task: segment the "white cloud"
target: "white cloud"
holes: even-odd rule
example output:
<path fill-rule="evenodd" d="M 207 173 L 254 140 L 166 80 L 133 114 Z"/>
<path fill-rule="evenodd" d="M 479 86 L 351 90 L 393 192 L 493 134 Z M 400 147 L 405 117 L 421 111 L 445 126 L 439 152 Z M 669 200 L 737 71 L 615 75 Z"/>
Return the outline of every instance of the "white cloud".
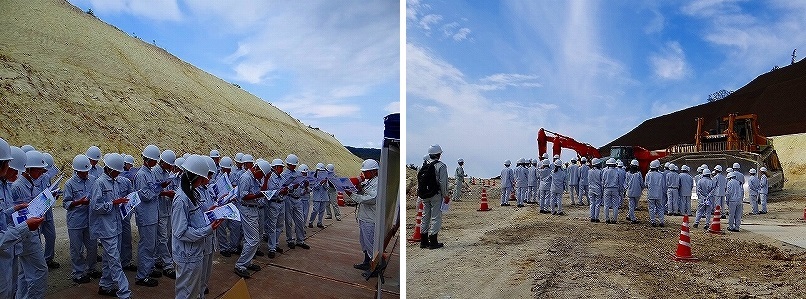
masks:
<path fill-rule="evenodd" d="M 398 101 L 393 101 L 395 102 L 391 102 L 384 107 L 384 111 L 391 113 L 397 113 L 401 111 L 400 102 Z"/>
<path fill-rule="evenodd" d="M 96 13 L 104 13 L 129 14 L 143 17 L 154 20 L 165 21 L 179 21 L 183 17 L 176 0 L 88 0 L 91 6 Z"/>
<path fill-rule="evenodd" d="M 419 21 L 419 24 L 421 28 L 427 31 L 431 29 L 430 26 L 436 24 L 442 20 L 443 18 L 441 15 L 431 14 L 423 16 Z"/>
<path fill-rule="evenodd" d="M 277 107 L 295 117 L 302 119 L 307 119 L 303 122 L 309 122 L 308 119 L 347 117 L 354 117 L 360 112 L 361 108 L 357 104 L 330 99 L 320 98 L 316 94 L 306 93 L 305 94 L 289 96 L 281 100 L 274 103 Z"/>
<path fill-rule="evenodd" d="M 499 90 L 508 87 L 525 87 L 530 88 L 543 86 L 539 82 L 535 81 L 539 78 L 536 75 L 508 74 L 499 73 L 485 77 L 480 80 L 481 84 L 477 85 L 481 90 L 489 91 L 487 90 Z"/>
<path fill-rule="evenodd" d="M 469 28 L 462 28 L 458 30 L 457 33 L 452 36 L 452 37 L 455 41 L 459 41 L 466 40 L 471 31 Z"/>
<path fill-rule="evenodd" d="M 679 43 L 675 41 L 676 42 L 668 42 L 665 49 L 662 50 L 661 53 L 655 54 L 650 57 L 650 61 L 653 67 L 655 75 L 663 79 L 672 80 L 678 80 L 682 79 L 687 75 L 688 71 L 685 55 Z"/>
<path fill-rule="evenodd" d="M 665 24 L 665 17 L 656 9 L 651 10 L 653 17 L 647 24 L 644 28 L 644 34 L 654 34 L 662 32 L 664 28 Z"/>

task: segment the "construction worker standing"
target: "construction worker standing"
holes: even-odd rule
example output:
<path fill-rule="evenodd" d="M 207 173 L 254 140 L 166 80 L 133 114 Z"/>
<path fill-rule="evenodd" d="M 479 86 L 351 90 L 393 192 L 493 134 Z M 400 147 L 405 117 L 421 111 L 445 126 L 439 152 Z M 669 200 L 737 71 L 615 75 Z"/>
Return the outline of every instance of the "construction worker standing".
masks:
<path fill-rule="evenodd" d="M 604 207 L 606 223 L 617 223 L 618 206 L 620 203 L 620 198 L 619 191 L 622 187 L 619 183 L 619 173 L 616 167 L 617 163 L 614 158 L 609 158 L 606 163 L 607 167 L 602 174 L 602 183 L 604 191 L 603 198 L 604 196 Z M 610 209 L 613 208 L 613 218 L 610 217 Z"/>
<path fill-rule="evenodd" d="M 695 223 L 693 227 L 697 228 L 701 218 L 705 217 L 707 223 L 709 217 L 712 215 L 714 207 L 714 195 L 716 187 L 716 183 L 711 178 L 711 172 L 709 169 L 705 168 L 701 179 L 697 183 L 696 191 L 698 196 L 698 206 L 695 218 Z M 705 229 L 708 230 L 708 225 L 705 225 Z"/>
<path fill-rule="evenodd" d="M 730 216 L 728 219 L 728 231 L 739 232 L 740 230 L 742 211 L 742 202 L 744 194 L 743 188 L 736 177 L 737 171 L 732 171 L 727 176 L 728 182 L 726 192 L 727 199 Z"/>
<path fill-rule="evenodd" d="M 551 174 L 551 185 L 550 189 L 552 201 L 550 205 L 551 209 L 552 215 L 558 215 L 560 216 L 565 215 L 562 209 L 562 195 L 566 189 L 566 176 L 565 171 L 562 167 L 562 161 L 558 157 L 554 162 L 554 168 Z"/>
<path fill-rule="evenodd" d="M 653 160 L 650 164 L 650 171 L 646 174 L 644 182 L 647 192 L 647 196 L 649 207 L 649 216 L 652 227 L 659 226 L 663 227 L 665 225 L 664 220 L 664 196 L 666 188 L 665 179 L 664 175 L 659 171 L 660 163 L 658 160 Z"/>
<path fill-rule="evenodd" d="M 517 207 L 524 207 L 524 203 L 528 195 L 528 173 L 529 171 L 526 167 L 526 162 L 525 158 L 520 158 L 517 163 L 517 167 L 514 171 L 515 177 L 516 193 Z"/>
<path fill-rule="evenodd" d="M 85 155 L 81 154 L 76 156 L 73 160 L 72 165 L 74 172 L 73 176 L 65 183 L 63 205 L 66 211 L 66 219 L 70 244 L 70 253 L 72 265 L 72 270 L 71 277 L 75 283 L 89 283 L 90 277 L 97 278 L 101 278 L 101 273 L 95 269 L 97 252 L 97 240 L 90 238 L 89 221 L 88 217 L 89 209 L 89 198 L 92 185 L 96 178 L 89 175 L 90 164 L 89 160 Z"/>
<path fill-rule="evenodd" d="M 458 166 L 455 171 L 455 189 L 453 199 L 456 201 L 462 201 L 460 200 L 462 193 L 462 189 L 464 185 L 464 178 L 467 176 L 463 169 L 464 160 L 460 158 L 458 161 Z"/>
<path fill-rule="evenodd" d="M 104 172 L 102 167 L 97 164 L 100 159 L 102 155 L 101 151 L 98 147 L 93 145 L 89 147 L 85 153 L 86 156 L 90 159 L 91 167 L 89 174 L 98 178 Z"/>
<path fill-rule="evenodd" d="M 571 205 L 576 205 L 576 198 L 579 197 L 579 166 L 576 162 L 576 158 L 571 158 L 570 164 L 566 170 L 568 178 L 569 189 L 569 193 Z"/>
<path fill-rule="evenodd" d="M 368 270 L 370 267 L 370 261 L 374 255 L 375 223 L 377 216 L 376 203 L 378 195 L 378 180 L 377 176 L 379 167 L 378 162 L 372 159 L 368 159 L 362 162 L 361 169 L 363 180 L 357 187 L 357 193 L 345 192 L 354 202 L 358 203 L 358 210 L 357 215 L 359 226 L 360 236 L 359 240 L 364 255 L 364 259 L 362 263 L 354 265 L 354 268 L 361 270 Z M 436 232 L 429 234 L 431 249 L 438 248 L 436 238 L 437 233 Z M 445 181 L 447 185 L 447 167 L 443 165 L 442 167 L 445 173 Z M 441 214 L 436 217 L 441 217 Z"/>
<path fill-rule="evenodd" d="M 143 165 L 135 175 L 134 185 L 134 189 L 139 192 L 141 203 L 135 207 L 136 223 L 140 238 L 138 242 L 138 264 L 135 284 L 145 286 L 153 287 L 158 285 L 158 282 L 152 278 L 157 277 L 163 276 L 159 271 L 153 271 L 157 256 L 156 251 L 158 231 L 159 196 L 171 196 L 171 191 L 163 191 L 163 185 L 167 186 L 167 182 L 165 183 L 158 182 L 154 175 L 156 163 L 160 158 L 160 151 L 158 147 L 154 145 L 147 145 L 142 152 Z"/>
<path fill-rule="evenodd" d="M 510 160 L 504 160 L 504 170 L 503 168 L 500 175 L 501 183 L 501 206 L 509 206 L 508 201 L 510 197 L 510 193 L 513 192 L 514 178 L 514 171 L 510 168 L 510 164 L 511 164 Z"/>
<path fill-rule="evenodd" d="M 181 174 L 180 183 L 172 202 L 171 216 L 172 236 L 172 255 L 176 264 L 176 270 L 175 298 L 199 298 L 203 293 L 206 280 L 205 274 L 208 269 L 204 261 L 205 252 L 210 242 L 210 237 L 221 222 L 219 219 L 209 223 L 204 213 L 207 209 L 202 201 L 212 201 L 207 195 L 209 191 L 201 189 L 209 182 L 208 175 L 211 171 L 210 164 L 215 165 L 211 158 L 209 164 L 203 156 L 192 155 L 182 164 L 185 171 Z"/>
<path fill-rule="evenodd" d="M 332 219 L 334 216 L 337 221 L 341 221 L 340 211 L 338 203 L 337 191 L 332 184 L 328 184 L 328 189 L 329 203 L 326 207 L 325 211 L 326 215 L 325 219 Z M 332 164 L 327 164 L 326 167 L 327 173 L 330 178 L 336 178 L 335 170 L 335 166 Z M 332 208 L 332 213 L 330 212 Z"/>
<path fill-rule="evenodd" d="M 669 164 L 669 170 L 665 176 L 667 203 L 667 215 L 679 215 L 678 199 L 679 195 L 680 181 L 678 172 L 675 164 Z"/>
<path fill-rule="evenodd" d="M 30 236 L 16 245 L 15 254 L 18 264 L 20 273 L 17 286 L 17 298 L 44 298 L 44 294 L 47 286 L 47 271 L 48 271 L 40 238 L 40 232 L 38 231 L 32 231 Z M 48 186 L 42 185 L 41 177 L 46 171 L 45 169 L 46 165 L 41 153 L 35 150 L 32 150 L 25 153 L 26 157 L 25 170 L 17 180 L 11 185 L 11 194 L 15 205 L 24 204 L 28 203 Z"/>
<path fill-rule="evenodd" d="M 714 195 L 714 199 L 713 206 L 720 206 L 720 208 L 723 212 L 721 216 L 722 220 L 727 218 L 725 211 L 725 195 L 727 184 L 727 180 L 725 176 L 722 172 L 722 165 L 716 165 L 712 175 L 715 186 Z"/>
<path fill-rule="evenodd" d="M 579 184 L 579 190 L 578 201 L 579 205 L 585 205 L 589 204 L 590 200 L 588 189 L 588 183 L 589 185 L 588 177 L 588 173 L 590 168 L 587 162 L 587 158 L 582 156 L 581 160 L 581 164 L 582 164 L 579 168 L 578 176 Z M 583 193 L 585 198 L 585 201 L 583 201 Z"/>
<path fill-rule="evenodd" d="M 534 204 L 539 196 L 537 193 L 537 188 L 539 179 L 537 163 L 537 159 L 532 159 L 528 162 L 530 162 L 531 166 L 528 173 L 528 194 L 526 202 L 529 204 Z"/>
<path fill-rule="evenodd" d="M 590 222 L 600 222 L 599 217 L 600 207 L 602 203 L 602 196 L 603 192 L 602 183 L 602 172 L 599 158 L 592 158 L 592 167 L 588 173 L 588 187 L 590 211 Z"/>
<path fill-rule="evenodd" d="M 121 217 L 118 206 L 128 201 L 118 178 L 119 174 L 124 171 L 124 164 L 123 157 L 115 152 L 104 156 L 104 173 L 94 182 L 90 202 L 90 216 L 91 238 L 97 238 L 103 246 L 103 275 L 99 283 L 99 294 L 107 296 L 116 296 L 120 298 L 129 298 L 131 294 L 128 281 L 121 266 L 120 259 L 120 249 L 119 242 L 122 229 Z"/>
<path fill-rule="evenodd" d="M 751 215 L 759 214 L 758 206 L 759 202 L 759 194 L 761 186 L 760 181 L 756 173 L 756 169 L 751 168 L 749 171 L 750 177 L 748 184 L 749 188 L 749 199 L 751 204 L 752 210 Z"/>
<path fill-rule="evenodd" d="M 266 198 L 261 192 L 261 182 L 266 175 L 269 175 L 272 167 L 268 162 L 261 160 L 257 167 L 247 168 L 240 178 L 238 185 L 237 206 L 241 216 L 241 229 L 243 234 L 244 240 L 243 248 L 238 259 L 235 264 L 234 272 L 239 276 L 246 278 L 251 277 L 251 274 L 245 270 L 260 271 L 260 266 L 252 263 L 252 261 L 259 246 L 260 239 L 258 226 L 262 225 L 259 221 L 259 214 L 262 201 L 279 200 L 279 195 L 275 194 L 272 198 Z M 275 190 L 280 188 L 280 180 L 279 176 L 282 171 L 283 165 L 281 160 L 270 179 L 267 188 Z M 250 155 L 249 160 L 253 159 Z"/>
<path fill-rule="evenodd" d="M 767 171 L 766 167 L 761 167 L 759 175 L 760 176 L 759 181 L 760 186 L 759 193 L 759 198 L 761 206 L 760 214 L 767 214 L 767 201 L 769 190 Z"/>
<path fill-rule="evenodd" d="M 309 245 L 304 243 L 305 235 L 305 225 L 301 197 L 308 196 L 309 190 L 309 182 L 306 180 L 300 183 L 290 186 L 288 196 L 284 199 L 285 207 L 285 227 L 287 244 L 290 250 L 298 246 L 304 249 L 310 249 Z M 294 154 L 289 154 L 285 161 L 287 165 L 284 171 L 284 179 L 295 178 L 301 176 L 301 170 L 296 169 L 299 162 L 298 157 Z M 308 168 L 305 164 L 305 171 L 307 174 Z"/>
<path fill-rule="evenodd" d="M 161 187 L 158 198 L 158 223 L 155 267 L 163 269 L 163 275 L 173 279 L 175 278 L 174 264 L 171 255 L 171 250 L 168 243 L 170 238 L 171 223 L 170 219 L 172 204 L 175 189 L 179 187 L 172 184 L 173 180 L 171 174 L 177 154 L 171 150 L 164 150 L 161 154 L 157 167 L 151 168 L 157 183 Z"/>
<path fill-rule="evenodd" d="M 327 188 L 329 183 L 324 163 L 317 163 L 315 171 L 313 175 L 315 179 L 315 183 L 311 186 L 312 190 L 312 194 L 313 208 L 308 221 L 308 227 L 313 229 L 313 223 L 315 219 L 317 222 L 317 227 L 324 228 L 322 221 L 325 209 L 329 202 L 328 192 Z"/>
<path fill-rule="evenodd" d="M 680 214 L 687 216 L 691 215 L 691 196 L 693 191 L 694 181 L 689 173 L 690 169 L 687 165 L 681 166 L 681 171 L 679 175 L 680 185 L 679 194 L 680 198 L 679 203 L 679 208 Z"/>
<path fill-rule="evenodd" d="M 438 242 L 438 233 L 442 224 L 442 213 L 441 206 L 450 202 L 447 186 L 448 182 L 447 170 L 447 166 L 439 160 L 441 156 L 442 150 L 440 146 L 435 144 L 430 147 L 428 151 L 430 159 L 428 163 L 429 167 L 424 166 L 422 178 L 418 172 L 418 193 L 427 188 L 421 188 L 424 186 L 429 186 L 427 189 L 430 190 L 434 187 L 439 187 L 429 192 L 435 194 L 418 194 L 423 201 L 423 215 L 421 225 L 421 231 L 426 234 L 426 238 L 421 238 L 420 248 L 438 249 L 444 245 Z M 430 170 L 433 169 L 433 177 Z M 502 177 L 502 186 L 504 185 Z"/>
<path fill-rule="evenodd" d="M 539 175 L 539 189 L 540 213 L 550 213 L 550 205 L 551 197 L 550 188 L 552 184 L 551 170 L 549 166 L 550 162 L 548 159 L 543 159 L 541 162 L 541 167 L 538 173 Z"/>
<path fill-rule="evenodd" d="M 628 206 L 629 210 L 627 219 L 633 224 L 639 223 L 635 215 L 635 211 L 642 193 L 644 184 L 641 172 L 639 170 L 639 164 L 637 160 L 632 160 L 630 164 L 630 172 L 626 175 L 625 184 L 626 194 L 628 198 Z"/>

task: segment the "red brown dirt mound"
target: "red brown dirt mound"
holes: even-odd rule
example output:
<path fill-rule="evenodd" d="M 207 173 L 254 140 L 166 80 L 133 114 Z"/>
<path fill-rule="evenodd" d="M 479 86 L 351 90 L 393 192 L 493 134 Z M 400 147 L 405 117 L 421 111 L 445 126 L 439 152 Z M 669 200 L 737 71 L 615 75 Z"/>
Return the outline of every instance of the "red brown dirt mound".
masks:
<path fill-rule="evenodd" d="M 705 118 L 705 129 L 710 129 L 716 122 L 719 117 L 726 116 L 730 113 L 747 114 L 753 113 L 757 115 L 762 134 L 768 136 L 779 136 L 806 132 L 806 117 L 802 116 L 806 108 L 806 101 L 802 98 L 806 91 L 806 61 L 802 60 L 794 64 L 761 75 L 743 87 L 721 100 L 696 106 L 647 120 L 626 134 L 603 146 L 600 150 L 607 155 L 611 145 L 639 145 L 651 150 L 664 149 L 672 145 L 683 143 L 693 143 L 696 129 L 696 117 Z"/>

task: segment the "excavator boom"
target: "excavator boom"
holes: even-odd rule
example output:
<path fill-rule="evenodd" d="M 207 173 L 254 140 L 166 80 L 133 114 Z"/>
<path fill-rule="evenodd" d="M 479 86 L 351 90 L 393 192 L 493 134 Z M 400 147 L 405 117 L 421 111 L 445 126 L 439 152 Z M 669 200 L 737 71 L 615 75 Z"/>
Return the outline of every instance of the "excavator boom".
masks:
<path fill-rule="evenodd" d="M 573 149 L 580 157 L 593 158 L 600 158 L 602 157 L 598 149 L 587 143 L 582 143 L 577 141 L 570 137 L 546 130 L 541 128 L 538 133 L 537 143 L 538 143 L 539 156 L 541 156 L 547 152 L 547 143 L 552 141 L 552 152 L 557 155 L 559 155 L 562 148 Z M 547 133 L 552 135 L 550 137 Z"/>

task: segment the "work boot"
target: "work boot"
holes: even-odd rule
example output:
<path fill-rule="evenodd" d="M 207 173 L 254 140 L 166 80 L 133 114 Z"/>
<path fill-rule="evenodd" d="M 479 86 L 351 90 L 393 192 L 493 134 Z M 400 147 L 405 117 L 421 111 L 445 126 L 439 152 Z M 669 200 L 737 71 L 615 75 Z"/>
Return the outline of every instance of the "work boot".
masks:
<path fill-rule="evenodd" d="M 435 235 L 429 235 L 429 249 L 436 249 L 441 248 L 445 245 L 442 243 L 438 243 L 438 234 L 433 234 Z"/>
<path fill-rule="evenodd" d="M 429 245 L 429 240 L 428 235 L 425 235 L 425 234 L 421 236 L 420 244 L 420 248 L 427 248 L 431 245 Z"/>
<path fill-rule="evenodd" d="M 354 265 L 352 266 L 356 269 L 363 270 L 365 271 L 369 269 L 371 260 L 369 256 L 370 255 L 367 255 L 366 251 L 363 251 L 364 255 L 364 259 L 363 263 Z"/>

